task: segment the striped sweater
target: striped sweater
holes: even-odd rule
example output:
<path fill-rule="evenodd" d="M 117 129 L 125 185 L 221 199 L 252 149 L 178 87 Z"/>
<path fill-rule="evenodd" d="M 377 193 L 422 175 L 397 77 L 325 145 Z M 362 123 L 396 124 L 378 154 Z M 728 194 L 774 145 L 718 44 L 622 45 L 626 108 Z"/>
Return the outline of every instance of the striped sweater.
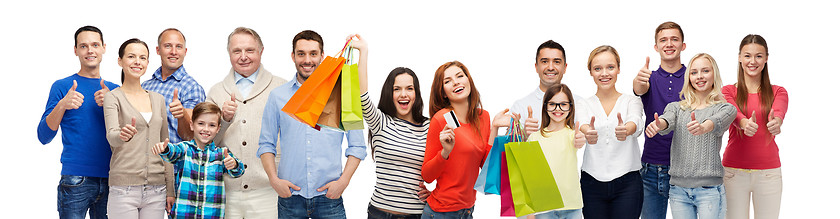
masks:
<path fill-rule="evenodd" d="M 422 181 L 421 174 L 421 169 L 424 158 L 427 132 L 429 128 L 429 120 L 423 121 L 422 125 L 413 124 L 407 121 L 387 115 L 376 108 L 370 100 L 368 93 L 361 95 L 363 115 L 371 134 L 371 142 L 376 169 L 376 183 L 370 204 L 377 208 L 410 214 L 422 214 L 425 203 L 419 200 L 417 193 L 420 189 L 419 185 Z"/>

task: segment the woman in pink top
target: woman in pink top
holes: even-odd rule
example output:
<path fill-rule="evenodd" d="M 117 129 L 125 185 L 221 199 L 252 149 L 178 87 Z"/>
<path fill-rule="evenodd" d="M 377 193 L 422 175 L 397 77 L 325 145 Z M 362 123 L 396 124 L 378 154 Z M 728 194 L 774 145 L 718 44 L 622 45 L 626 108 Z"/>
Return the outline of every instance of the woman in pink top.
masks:
<path fill-rule="evenodd" d="M 749 218 L 749 209 L 751 196 L 753 202 L 755 218 L 778 218 L 782 191 L 782 181 L 778 148 L 775 141 L 775 136 L 779 134 L 788 105 L 788 94 L 782 86 L 771 85 L 767 68 L 768 48 L 765 39 L 759 35 L 750 34 L 745 37 L 740 44 L 738 78 L 737 84 L 725 86 L 722 91 L 727 101 L 737 107 L 737 113 L 735 121 L 730 125 L 729 134 L 729 141 L 725 150 L 722 163 L 725 168 L 724 184 L 727 191 L 727 218 Z"/>

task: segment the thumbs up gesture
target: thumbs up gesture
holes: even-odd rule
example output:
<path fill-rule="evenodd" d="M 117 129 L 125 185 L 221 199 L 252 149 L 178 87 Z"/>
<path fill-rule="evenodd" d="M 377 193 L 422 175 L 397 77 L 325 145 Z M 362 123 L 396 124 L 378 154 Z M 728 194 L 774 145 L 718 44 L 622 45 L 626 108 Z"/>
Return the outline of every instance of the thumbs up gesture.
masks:
<path fill-rule="evenodd" d="M 579 122 L 575 122 L 575 128 L 574 143 L 574 147 L 579 149 L 583 147 L 586 142 L 586 139 L 584 134 L 580 130 L 580 126 Z"/>
<path fill-rule="evenodd" d="M 617 113 L 618 120 L 618 124 L 615 129 L 615 133 L 617 140 L 621 141 L 625 141 L 627 136 L 628 136 L 628 131 L 626 126 L 622 118 L 620 113 Z"/>
<path fill-rule="evenodd" d="M 707 133 L 712 129 L 706 126 L 705 126 L 697 121 L 694 112 L 691 112 L 691 120 L 686 126 L 689 132 L 693 135 L 698 136 Z"/>
<path fill-rule="evenodd" d="M 126 142 L 130 141 L 133 137 L 133 136 L 137 134 L 136 125 L 136 119 L 132 117 L 131 124 L 126 124 L 126 125 L 122 127 L 120 134 L 120 139 Z"/>
<path fill-rule="evenodd" d="M 164 142 L 160 142 L 155 144 L 152 148 L 152 152 L 155 154 L 161 154 L 167 151 L 168 144 L 169 142 L 169 138 L 166 138 Z"/>
<path fill-rule="evenodd" d="M 741 126 L 745 135 L 750 137 L 754 136 L 757 131 L 758 127 L 757 120 L 755 113 L 755 111 L 753 111 L 751 116 L 752 117 L 743 119 L 739 122 L 741 122 L 740 126 Z"/>
<path fill-rule="evenodd" d="M 111 90 L 105 85 L 105 84 L 103 79 L 100 79 L 100 85 L 103 88 L 95 92 L 95 100 L 98 106 L 103 106 L 105 94 Z"/>
<path fill-rule="evenodd" d="M 225 121 L 230 122 L 233 118 L 237 109 L 238 105 L 236 102 L 236 99 L 234 93 L 231 93 L 231 97 L 229 101 L 225 101 L 223 104 L 222 109 L 222 116 Z"/>
<path fill-rule="evenodd" d="M 525 136 L 530 136 L 531 133 L 538 132 L 540 128 L 540 125 L 538 120 L 533 117 L 533 111 L 530 105 L 527 108 L 528 112 L 528 116 L 525 120 Z"/>
<path fill-rule="evenodd" d="M 231 156 L 227 155 L 229 154 L 228 148 L 224 148 L 223 153 L 223 162 L 225 166 L 226 169 L 231 170 L 237 168 L 238 164 L 236 160 Z"/>
<path fill-rule="evenodd" d="M 661 124 L 663 121 L 659 119 L 658 113 L 654 113 L 654 120 L 649 124 L 645 130 L 645 133 L 648 138 L 651 138 L 656 135 L 660 131 L 661 131 L 664 125 Z"/>
<path fill-rule="evenodd" d="M 649 82 L 650 76 L 652 72 L 649 68 L 650 58 L 646 56 L 646 62 L 644 66 L 642 67 L 634 80 L 634 82 L 640 85 L 644 86 Z"/>
<path fill-rule="evenodd" d="M 76 91 L 77 86 L 77 82 L 74 80 L 72 86 L 65 96 L 61 99 L 57 105 L 65 109 L 65 110 L 70 109 L 77 109 L 81 106 L 84 101 L 84 96 L 80 93 Z"/>
<path fill-rule="evenodd" d="M 580 126 L 580 131 L 584 134 L 588 144 L 597 144 L 598 137 L 598 133 L 596 129 L 594 127 L 595 118 L 593 115 L 589 124 L 584 124 L 581 128 Z"/>
<path fill-rule="evenodd" d="M 768 115 L 768 121 L 767 126 L 768 130 L 772 135 L 776 135 L 780 134 L 780 127 L 782 124 L 782 119 L 779 117 L 774 116 L 774 111 L 775 110 L 771 109 Z"/>
<path fill-rule="evenodd" d="M 170 109 L 169 109 L 174 118 L 178 119 L 183 118 L 184 114 L 185 116 L 185 111 L 178 96 L 178 89 L 176 88 L 173 93 L 173 97 L 171 102 L 169 105 Z"/>

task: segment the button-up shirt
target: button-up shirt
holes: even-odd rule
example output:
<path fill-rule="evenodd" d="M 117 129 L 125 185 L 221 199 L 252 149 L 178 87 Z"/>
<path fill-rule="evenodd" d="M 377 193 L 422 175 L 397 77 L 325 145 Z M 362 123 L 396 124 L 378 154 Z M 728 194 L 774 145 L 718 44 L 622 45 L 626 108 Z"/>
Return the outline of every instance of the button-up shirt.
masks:
<path fill-rule="evenodd" d="M 652 122 L 654 117 L 654 113 L 662 115 L 667 104 L 676 101 L 680 101 L 679 94 L 683 86 L 686 67 L 684 65 L 676 72 L 670 73 L 661 68 L 652 72 L 649 81 L 650 86 L 648 92 L 640 96 L 644 107 L 644 111 L 646 118 L 645 123 L 637 126 L 642 129 Z M 670 165 L 670 149 L 673 136 L 673 132 L 666 135 L 656 135 L 652 138 L 645 136 L 644 150 L 641 158 L 642 162 L 655 164 L 666 165 Z"/>
<path fill-rule="evenodd" d="M 178 218 L 224 218 L 225 193 L 223 177 L 226 172 L 231 177 L 241 177 L 244 173 L 243 163 L 230 152 L 226 155 L 233 157 L 237 163 L 237 167 L 231 170 L 226 169 L 223 160 L 225 155 L 222 147 L 217 147 L 212 141 L 202 149 L 196 146 L 195 140 L 172 144 L 168 144 L 166 151 L 159 155 L 167 162 L 176 163 L 182 168 L 175 205 L 173 214 Z"/>
<path fill-rule="evenodd" d="M 242 76 L 241 74 L 237 73 L 234 74 L 234 79 L 236 86 L 240 93 L 240 94 L 244 95 L 243 98 L 247 98 L 250 93 L 251 89 L 255 83 L 257 78 L 257 76 L 260 70 L 258 68 L 257 71 L 247 77 Z"/>
<path fill-rule="evenodd" d="M 174 89 L 177 88 L 179 97 L 183 107 L 187 109 L 192 109 L 197 104 L 205 101 L 206 95 L 203 88 L 195 79 L 188 75 L 183 66 L 182 66 L 167 78 L 162 78 L 162 69 L 158 68 L 153 74 L 151 79 L 145 81 L 140 85 L 143 89 L 156 92 L 164 96 L 165 101 L 167 108 L 172 101 Z M 177 143 L 182 141 L 177 132 L 178 122 L 167 109 L 167 117 L 169 125 L 169 138 L 171 143 Z"/>
<path fill-rule="evenodd" d="M 348 147 L 344 152 L 344 156 L 353 156 L 362 160 L 367 156 L 363 133 L 363 130 L 352 130 L 345 132 L 329 128 L 315 129 L 306 124 L 296 120 L 281 110 L 301 85 L 298 81 L 294 79 L 276 88 L 271 92 L 263 113 L 262 126 L 259 142 L 258 157 L 265 153 L 276 154 L 277 143 L 281 147 L 280 161 L 277 171 L 278 178 L 287 180 L 302 189 L 299 191 L 291 189 L 292 195 L 300 195 L 307 199 L 326 194 L 326 190 L 321 192 L 315 191 L 329 182 L 339 179 L 342 171 L 341 157 L 343 137 L 348 139 Z"/>

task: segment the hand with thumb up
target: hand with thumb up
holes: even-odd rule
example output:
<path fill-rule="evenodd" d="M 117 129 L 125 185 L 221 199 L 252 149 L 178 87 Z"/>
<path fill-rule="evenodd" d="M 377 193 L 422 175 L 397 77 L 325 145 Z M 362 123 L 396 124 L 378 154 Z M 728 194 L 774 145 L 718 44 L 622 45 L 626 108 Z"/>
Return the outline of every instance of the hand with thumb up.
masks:
<path fill-rule="evenodd" d="M 131 123 L 126 125 L 121 128 L 120 137 L 122 141 L 126 142 L 130 141 L 133 137 L 138 132 L 135 127 L 136 127 L 136 119 L 132 117 Z"/>
<path fill-rule="evenodd" d="M 757 118 L 755 112 L 756 111 L 753 111 L 750 118 L 745 118 L 740 120 L 740 125 L 743 130 L 744 135 L 751 137 L 755 135 L 758 129 Z"/>
<path fill-rule="evenodd" d="M 579 122 L 575 122 L 575 128 L 574 143 L 574 147 L 579 149 L 583 147 L 586 143 L 586 139 L 584 134 L 580 130 L 580 124 Z"/>
<path fill-rule="evenodd" d="M 109 92 L 110 90 L 105 84 L 103 79 L 100 79 L 100 84 L 102 89 L 99 90 L 95 92 L 95 100 L 98 106 L 103 106 L 105 95 L 105 94 Z"/>
<path fill-rule="evenodd" d="M 231 93 L 231 96 L 230 101 L 225 101 L 221 109 L 222 111 L 222 118 L 227 122 L 231 122 L 234 116 L 237 109 L 238 105 L 235 98 L 234 93 Z"/>
<path fill-rule="evenodd" d="M 534 119 L 532 107 L 530 106 L 527 107 L 528 116 L 525 120 L 525 124 L 524 122 L 525 128 L 525 136 L 530 136 L 530 134 L 535 132 L 539 132 L 540 127 L 539 120 L 535 118 Z"/>
<path fill-rule="evenodd" d="M 707 133 L 711 131 L 713 127 L 708 124 L 712 124 L 711 120 L 707 120 L 702 123 L 702 124 L 696 120 L 695 112 L 691 112 L 691 120 L 686 126 L 689 132 L 693 135 L 698 136 Z"/>
<path fill-rule="evenodd" d="M 84 96 L 80 93 L 76 91 L 77 86 L 77 82 L 74 80 L 72 86 L 65 96 L 61 99 L 57 105 L 57 107 L 60 107 L 66 110 L 77 109 L 83 104 L 84 100 Z"/>
<path fill-rule="evenodd" d="M 780 127 L 782 124 L 782 120 L 781 118 L 774 115 L 774 111 L 775 110 L 771 109 L 768 115 L 768 121 L 767 125 L 766 125 L 771 135 L 776 135 L 780 134 Z"/>
<path fill-rule="evenodd" d="M 615 135 L 618 141 L 625 141 L 628 135 L 629 135 L 627 127 L 624 122 L 621 116 L 621 113 L 617 113 L 618 123 L 618 124 L 615 129 Z"/>
<path fill-rule="evenodd" d="M 155 154 L 161 154 L 167 151 L 169 142 L 170 141 L 169 138 L 166 138 L 165 141 L 157 143 L 152 147 L 152 152 Z"/>
<path fill-rule="evenodd" d="M 589 124 L 585 124 L 580 127 L 580 131 L 584 134 L 588 144 L 592 145 L 593 144 L 597 144 L 598 138 L 598 133 L 594 126 L 595 118 L 596 117 L 592 116 Z"/>
<path fill-rule="evenodd" d="M 645 130 L 645 133 L 648 138 L 651 138 L 655 136 L 658 132 L 667 127 L 667 122 L 666 124 L 665 120 L 659 119 L 658 113 L 654 113 L 654 120 L 649 124 Z"/>
<path fill-rule="evenodd" d="M 178 88 L 174 89 L 172 100 L 170 104 L 169 105 L 169 109 L 174 118 L 179 119 L 184 117 L 185 113 L 185 111 L 178 96 Z"/>
<path fill-rule="evenodd" d="M 226 169 L 231 170 L 232 170 L 238 167 L 238 162 L 231 156 L 229 154 L 228 148 L 225 147 L 223 150 L 223 162 L 225 166 Z"/>

